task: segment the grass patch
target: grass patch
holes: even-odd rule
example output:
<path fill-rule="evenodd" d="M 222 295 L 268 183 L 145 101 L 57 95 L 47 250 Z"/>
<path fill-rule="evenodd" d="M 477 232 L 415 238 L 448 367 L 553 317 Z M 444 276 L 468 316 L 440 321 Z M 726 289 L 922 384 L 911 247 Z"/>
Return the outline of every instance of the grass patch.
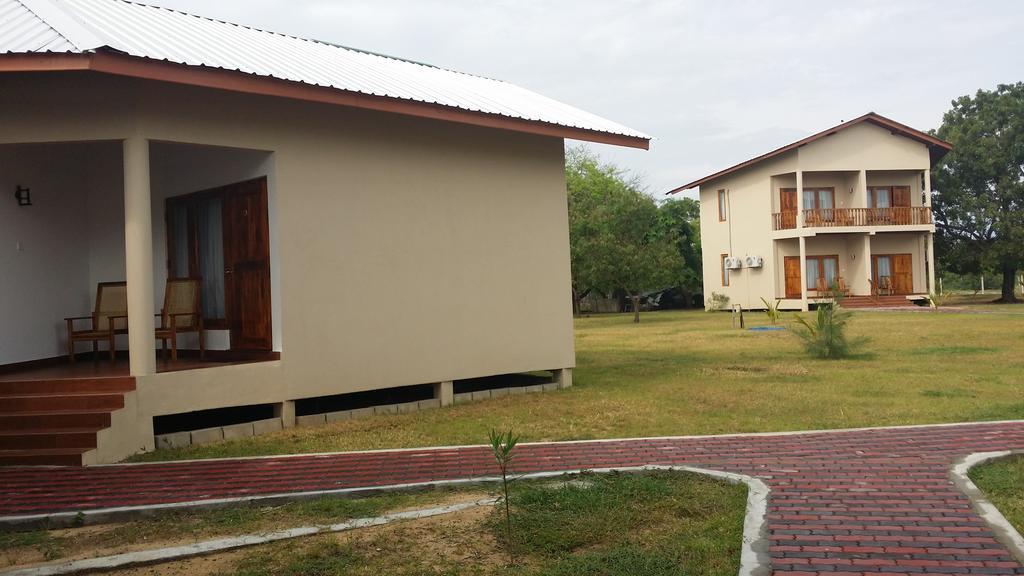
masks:
<path fill-rule="evenodd" d="M 167 511 L 134 522 L 48 531 L 44 530 L 20 533 L 0 533 L 0 559 L 0 567 L 71 557 L 94 556 L 119 553 L 143 546 L 150 547 L 195 541 L 221 536 L 261 532 L 306 525 L 334 523 L 353 518 L 376 516 L 391 510 L 422 506 L 448 498 L 457 497 L 463 492 L 457 490 L 440 489 L 418 493 L 397 493 L 356 499 L 324 498 L 275 506 L 246 505 L 221 509 L 190 511 Z"/>
<path fill-rule="evenodd" d="M 973 468 L 969 473 L 970 478 L 1018 531 L 1024 534 L 1024 456 L 1014 456 L 989 462 Z"/>
<path fill-rule="evenodd" d="M 160 460 L 481 443 L 490 428 L 515 429 L 523 442 L 620 437 L 759 432 L 1010 419 L 1024 418 L 1024 380 L 1014 376 L 1024 372 L 1024 325 L 1019 314 L 1001 313 L 854 312 L 849 329 L 850 339 L 871 339 L 853 358 L 826 361 L 807 357 L 791 330 L 759 333 L 734 329 L 729 313 L 676 311 L 645 313 L 640 324 L 633 324 L 631 315 L 603 315 L 575 320 L 577 366 L 573 388 L 564 391 L 513 396 L 448 408 L 341 422 L 318 428 L 300 428 L 241 440 L 145 454 L 133 460 Z M 779 325 L 791 326 L 794 315 L 786 312 Z M 768 322 L 752 317 L 751 324 Z"/>
<path fill-rule="evenodd" d="M 517 483 L 512 499 L 514 535 L 513 540 L 518 560 L 515 566 L 508 567 L 504 523 L 500 510 L 485 510 L 481 514 L 449 517 L 443 520 L 425 520 L 263 547 L 233 558 L 216 573 L 250 576 L 286 575 L 473 574 L 485 575 L 558 576 L 602 575 L 606 576 L 699 574 L 713 576 L 736 574 L 738 570 L 747 488 L 693 474 L 668 472 L 636 474 L 587 475 L 568 482 L 534 481 Z"/>

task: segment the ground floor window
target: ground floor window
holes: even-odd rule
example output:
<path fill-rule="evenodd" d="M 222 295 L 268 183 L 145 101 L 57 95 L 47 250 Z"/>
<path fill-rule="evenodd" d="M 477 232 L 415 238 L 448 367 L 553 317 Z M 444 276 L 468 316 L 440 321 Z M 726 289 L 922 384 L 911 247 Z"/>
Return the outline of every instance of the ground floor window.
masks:
<path fill-rule="evenodd" d="M 808 290 L 827 290 L 836 283 L 839 275 L 838 256 L 834 255 L 832 256 L 808 256 L 806 259 L 805 282 Z"/>

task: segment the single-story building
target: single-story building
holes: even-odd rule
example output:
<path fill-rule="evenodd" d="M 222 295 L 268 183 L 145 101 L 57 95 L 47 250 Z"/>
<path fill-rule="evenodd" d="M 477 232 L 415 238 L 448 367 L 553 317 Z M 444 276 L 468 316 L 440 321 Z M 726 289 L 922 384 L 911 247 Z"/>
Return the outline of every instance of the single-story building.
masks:
<path fill-rule="evenodd" d="M 452 403 L 453 382 L 514 373 L 552 371 L 555 381 L 567 386 L 574 363 L 563 139 L 648 148 L 647 135 L 505 82 L 321 42 L 297 38 L 122 0 L 0 0 L 0 361 L 0 464 L 109 463 L 154 448 L 159 429 L 189 432 L 190 425 L 244 436 L 263 429 L 294 425 L 297 416 L 321 414 L 338 396 L 378 390 L 411 390 L 438 405 Z M 169 339 L 177 360 L 156 353 Z M 118 354 L 112 363 L 105 353 L 112 340 Z"/>

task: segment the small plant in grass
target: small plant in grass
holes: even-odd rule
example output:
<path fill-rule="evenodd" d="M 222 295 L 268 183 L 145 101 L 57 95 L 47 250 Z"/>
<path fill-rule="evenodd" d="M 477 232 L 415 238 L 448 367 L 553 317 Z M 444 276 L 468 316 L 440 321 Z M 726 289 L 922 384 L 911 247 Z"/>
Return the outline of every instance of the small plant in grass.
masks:
<path fill-rule="evenodd" d="M 857 342 L 851 342 L 845 334 L 852 314 L 841 307 L 842 293 L 837 290 L 833 292 L 832 303 L 819 303 L 812 321 L 802 316 L 797 316 L 796 321 L 799 325 L 798 329 L 794 331 L 803 342 L 808 353 L 823 359 L 839 359 L 848 356 Z"/>
<path fill-rule="evenodd" d="M 775 325 L 781 317 L 781 312 L 778 307 L 781 300 L 777 300 L 773 303 L 768 301 L 763 297 L 761 299 L 765 306 L 766 315 L 769 321 L 773 325 Z"/>
<path fill-rule="evenodd" d="M 492 429 L 489 433 L 489 442 L 495 459 L 501 471 L 504 509 L 506 524 L 506 534 L 510 564 L 515 563 L 512 535 L 512 529 L 509 498 L 509 480 L 508 475 L 509 467 L 514 457 L 513 451 L 519 439 L 510 429 L 507 433 L 502 433 Z"/>
<path fill-rule="evenodd" d="M 946 305 L 948 301 L 948 293 L 937 293 L 933 292 L 928 295 L 928 299 L 930 307 L 936 310 Z"/>
<path fill-rule="evenodd" d="M 728 307 L 730 299 L 727 295 L 715 292 L 712 292 L 712 295 L 706 300 L 706 311 L 713 311 L 722 310 Z"/>

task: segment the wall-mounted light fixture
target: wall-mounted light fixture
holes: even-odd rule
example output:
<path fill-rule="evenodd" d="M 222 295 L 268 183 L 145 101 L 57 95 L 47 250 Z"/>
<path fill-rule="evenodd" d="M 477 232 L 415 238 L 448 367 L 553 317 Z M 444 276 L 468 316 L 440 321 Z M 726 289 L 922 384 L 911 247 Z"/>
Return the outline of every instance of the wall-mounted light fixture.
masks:
<path fill-rule="evenodd" d="M 17 201 L 17 206 L 30 206 L 32 205 L 30 188 L 18 185 L 14 194 Z"/>

